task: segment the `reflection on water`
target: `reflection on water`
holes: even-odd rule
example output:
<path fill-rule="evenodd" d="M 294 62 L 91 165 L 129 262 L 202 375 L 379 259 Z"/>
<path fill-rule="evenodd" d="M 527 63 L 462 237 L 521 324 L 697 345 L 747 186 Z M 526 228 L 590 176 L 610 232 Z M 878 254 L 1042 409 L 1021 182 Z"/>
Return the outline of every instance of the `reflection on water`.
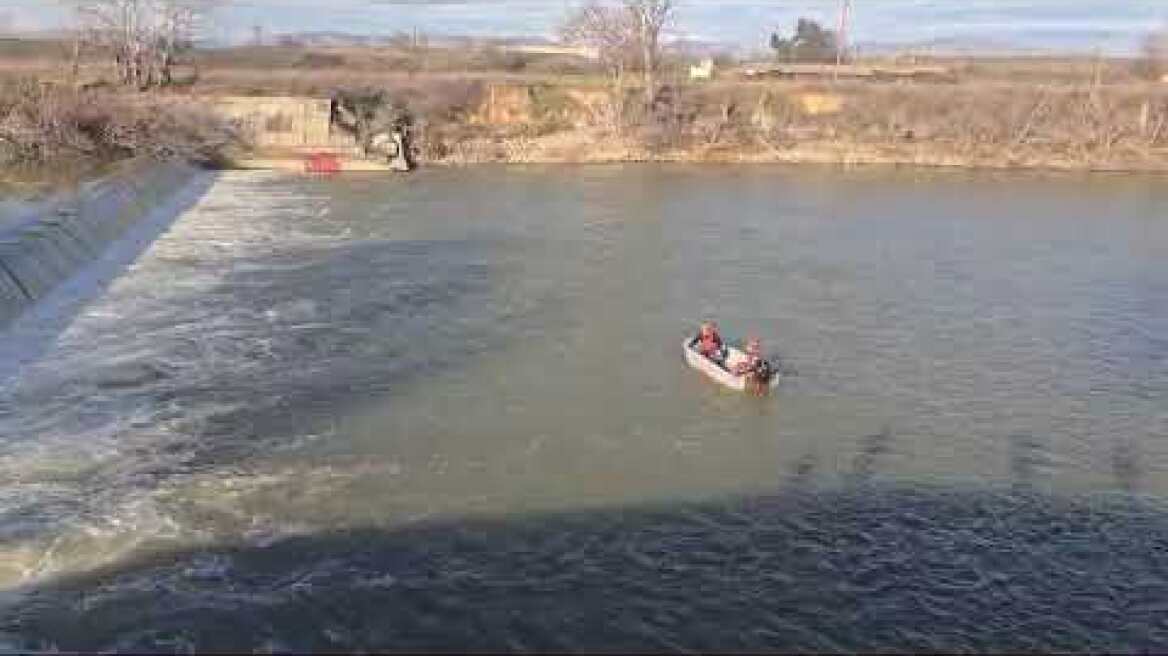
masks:
<path fill-rule="evenodd" d="M 1168 229 L 1157 210 L 1168 198 L 1150 179 L 719 167 L 581 167 L 429 171 L 403 182 L 375 177 L 309 178 L 243 173 L 226 175 L 0 394 L 0 583 L 12 596 L 0 630 L 18 644 L 88 647 L 604 647 L 977 648 L 1113 648 L 1163 644 L 1154 598 L 1164 592 L 1162 512 L 1168 439 Z M 718 390 L 684 366 L 680 338 L 703 316 L 716 316 L 732 338 L 757 332 L 792 372 L 774 398 L 762 402 Z M 127 608 L 152 608 L 145 623 Z"/>

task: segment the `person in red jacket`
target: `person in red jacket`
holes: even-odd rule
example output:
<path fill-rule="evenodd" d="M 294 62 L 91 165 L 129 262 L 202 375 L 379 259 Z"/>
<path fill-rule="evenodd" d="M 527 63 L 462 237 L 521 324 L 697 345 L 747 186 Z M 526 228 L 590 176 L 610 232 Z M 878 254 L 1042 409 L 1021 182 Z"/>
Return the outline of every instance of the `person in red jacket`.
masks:
<path fill-rule="evenodd" d="M 709 359 L 720 362 L 724 359 L 724 345 L 715 322 L 704 322 L 701 327 L 699 333 L 699 338 L 698 349 L 701 354 Z"/>

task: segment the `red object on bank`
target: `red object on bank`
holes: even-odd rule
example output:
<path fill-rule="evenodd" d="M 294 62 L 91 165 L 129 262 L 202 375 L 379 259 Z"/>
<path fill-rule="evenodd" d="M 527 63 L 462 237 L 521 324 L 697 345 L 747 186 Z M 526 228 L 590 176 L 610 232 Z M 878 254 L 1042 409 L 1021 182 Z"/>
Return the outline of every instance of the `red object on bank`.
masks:
<path fill-rule="evenodd" d="M 318 152 L 309 155 L 305 162 L 306 171 L 310 173 L 336 173 L 341 171 L 341 162 L 335 154 Z"/>

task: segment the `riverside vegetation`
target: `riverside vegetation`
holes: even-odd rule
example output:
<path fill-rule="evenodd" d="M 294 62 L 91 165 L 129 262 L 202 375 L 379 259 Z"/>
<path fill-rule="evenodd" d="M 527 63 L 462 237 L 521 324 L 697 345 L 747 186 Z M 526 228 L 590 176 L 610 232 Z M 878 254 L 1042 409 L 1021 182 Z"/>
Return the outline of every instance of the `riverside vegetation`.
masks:
<path fill-rule="evenodd" d="M 126 85 L 123 73 L 109 74 L 100 48 L 87 59 L 66 43 L 0 42 L 0 145 L 0 162 L 7 167 L 68 161 L 104 161 L 130 156 L 180 157 L 216 165 L 242 140 L 233 126 L 202 107 L 198 98 L 220 94 L 374 97 L 383 99 L 384 111 L 370 113 L 398 123 L 408 115 L 424 163 L 662 161 L 888 163 L 961 166 L 1131 170 L 1168 170 L 1168 87 L 1162 40 L 1151 39 L 1143 56 L 1127 59 L 1094 57 L 914 59 L 914 63 L 942 64 L 952 73 L 944 79 L 891 82 L 820 79 L 745 79 L 728 58 L 719 59 L 713 80 L 691 81 L 686 74 L 693 59 L 663 47 L 652 59 L 639 58 L 636 38 L 610 45 L 575 19 L 564 28 L 566 42 L 592 47 L 599 57 L 584 57 L 568 48 L 518 49 L 499 42 L 472 41 L 432 44 L 413 36 L 360 45 L 328 45 L 286 38 L 279 44 L 186 52 L 182 61 L 167 62 L 166 85 Z M 791 41 L 775 38 L 776 49 L 794 53 Z"/>
<path fill-rule="evenodd" d="M 26 79 L 0 82 L 0 164 L 10 167 L 56 165 L 66 161 L 79 165 L 95 165 L 128 157 L 145 156 L 162 159 L 179 158 L 206 165 L 221 164 L 223 149 L 239 138 L 231 126 L 197 103 L 190 103 L 173 95 L 128 93 L 110 89 L 81 89 Z"/>

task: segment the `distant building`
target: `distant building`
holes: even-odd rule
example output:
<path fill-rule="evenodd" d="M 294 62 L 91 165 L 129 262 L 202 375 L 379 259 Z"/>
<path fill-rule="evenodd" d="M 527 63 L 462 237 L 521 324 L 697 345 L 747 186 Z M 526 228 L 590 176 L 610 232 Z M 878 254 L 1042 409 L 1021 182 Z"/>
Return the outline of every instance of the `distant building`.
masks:
<path fill-rule="evenodd" d="M 713 77 L 714 67 L 714 62 L 712 58 L 704 58 L 699 65 L 691 65 L 689 71 L 689 76 L 691 80 L 708 80 Z"/>

